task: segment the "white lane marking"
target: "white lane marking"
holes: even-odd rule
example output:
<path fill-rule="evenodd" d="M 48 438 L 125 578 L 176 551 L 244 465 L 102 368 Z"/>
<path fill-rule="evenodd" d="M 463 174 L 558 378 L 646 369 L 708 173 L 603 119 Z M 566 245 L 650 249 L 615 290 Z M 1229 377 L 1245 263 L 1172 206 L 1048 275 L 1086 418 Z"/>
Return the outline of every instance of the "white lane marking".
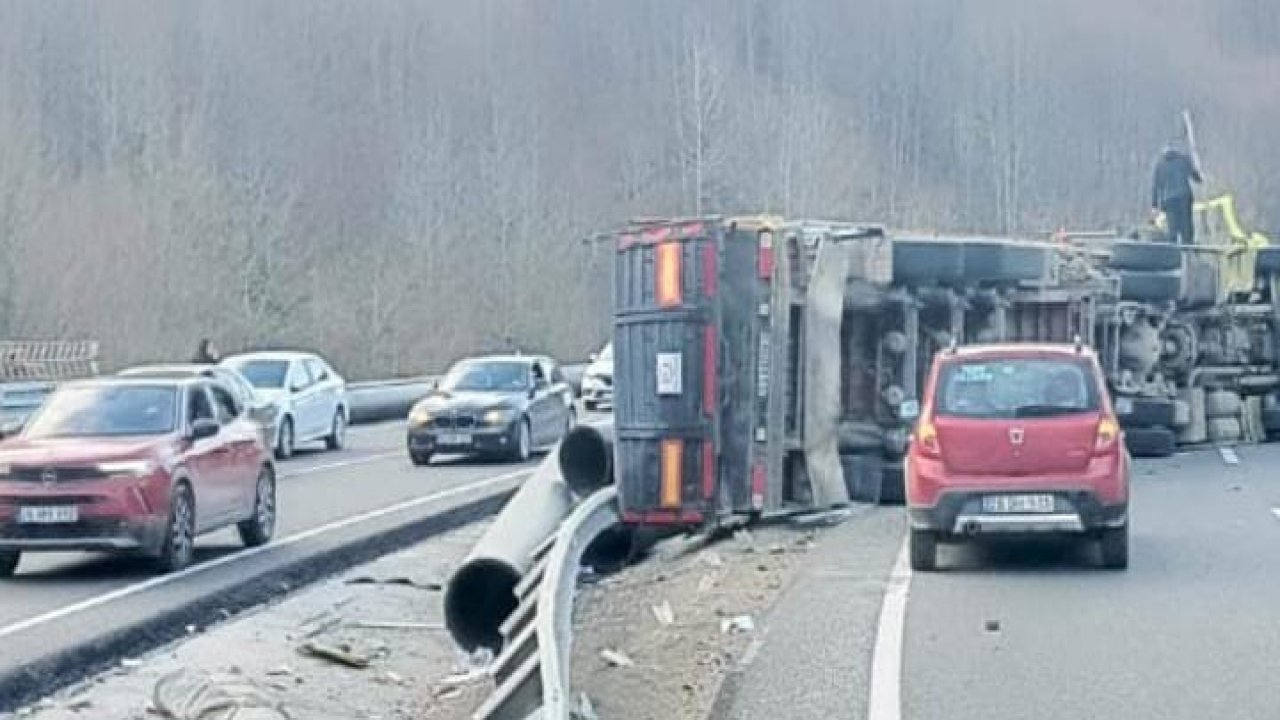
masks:
<path fill-rule="evenodd" d="M 908 560 L 908 542 L 905 538 L 890 574 L 883 600 L 879 618 L 871 672 L 868 707 L 868 720 L 901 720 L 901 671 L 906 607 L 912 575 Z"/>
<path fill-rule="evenodd" d="M 1225 464 L 1232 466 L 1239 465 L 1240 460 L 1235 450 L 1229 447 L 1219 447 L 1218 450 L 1221 458 Z"/>
<path fill-rule="evenodd" d="M 391 505 L 358 514 L 297 533 L 265 545 L 222 556 L 169 575 L 159 576 L 100 595 L 0 628 L 0 639 L 5 637 L 164 585 L 237 561 L 254 557 L 259 554 L 296 544 L 324 534 L 334 532 L 365 522 L 472 491 L 508 482 L 532 474 L 533 469 L 529 468 L 481 479 L 475 482 L 423 496 L 413 498 Z"/>
<path fill-rule="evenodd" d="M 279 474 L 280 479 L 300 476 L 364 464 L 403 455 L 403 451 L 398 450 L 394 451 L 387 451 L 363 457 L 344 460 L 294 469 L 285 467 Z"/>

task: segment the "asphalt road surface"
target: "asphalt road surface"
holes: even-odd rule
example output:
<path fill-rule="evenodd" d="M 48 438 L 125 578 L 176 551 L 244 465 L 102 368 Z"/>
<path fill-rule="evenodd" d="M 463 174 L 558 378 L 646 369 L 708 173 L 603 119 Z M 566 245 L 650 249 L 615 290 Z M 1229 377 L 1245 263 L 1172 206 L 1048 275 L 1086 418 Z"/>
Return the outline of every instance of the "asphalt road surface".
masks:
<path fill-rule="evenodd" d="M 1131 567 L 1123 572 L 1099 570 L 1096 549 L 1056 543 L 1014 547 L 948 547 L 941 550 L 937 573 L 910 573 L 901 554 L 906 519 L 900 509 L 878 508 L 826 534 L 813 562 L 779 603 L 767 625 L 762 646 L 732 678 L 722 717 L 868 717 L 872 720 L 1080 720 L 1189 720 L 1280 717 L 1280 685 L 1274 681 L 1280 638 L 1280 445 L 1239 449 L 1240 465 L 1231 466 L 1213 450 L 1136 464 L 1132 506 Z M 867 609 L 868 590 L 877 608 Z"/>

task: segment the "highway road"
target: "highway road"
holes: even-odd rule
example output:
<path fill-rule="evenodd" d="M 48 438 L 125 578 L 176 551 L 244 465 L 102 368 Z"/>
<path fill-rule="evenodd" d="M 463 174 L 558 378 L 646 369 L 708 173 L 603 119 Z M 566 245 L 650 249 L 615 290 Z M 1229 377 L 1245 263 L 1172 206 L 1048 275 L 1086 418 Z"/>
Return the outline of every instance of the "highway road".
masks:
<path fill-rule="evenodd" d="M 1280 647 L 1280 472 L 1280 445 L 1239 449 L 1240 465 L 1230 466 L 1212 450 L 1138 464 L 1134 484 L 1131 568 L 1123 572 L 1098 570 L 1096 552 L 1057 542 L 1028 547 L 943 548 L 938 573 L 911 573 L 901 553 L 906 518 L 900 509 L 875 508 L 825 536 L 812 562 L 775 608 L 761 646 L 730 684 L 720 717 L 868 717 L 872 720 L 1080 720 L 1203 720 L 1207 718 L 1272 718 L 1280 716 L 1280 687 L 1275 682 L 1275 649 Z"/>
<path fill-rule="evenodd" d="M 57 646 L 66 651 L 115 627 L 142 621 L 208 593 L 220 592 L 241 578 L 270 566 L 327 551 L 410 518 L 424 517 L 516 485 L 537 463 L 520 464 L 443 459 L 426 468 L 412 467 L 403 450 L 403 423 L 394 422 L 351 428 L 346 449 L 336 452 L 302 451 L 298 457 L 279 464 L 279 516 L 275 542 L 258 551 L 245 550 L 232 529 L 200 539 L 197 564 L 176 576 L 155 576 L 145 560 L 76 553 L 24 556 L 16 576 L 0 582 L 0 676 Z"/>

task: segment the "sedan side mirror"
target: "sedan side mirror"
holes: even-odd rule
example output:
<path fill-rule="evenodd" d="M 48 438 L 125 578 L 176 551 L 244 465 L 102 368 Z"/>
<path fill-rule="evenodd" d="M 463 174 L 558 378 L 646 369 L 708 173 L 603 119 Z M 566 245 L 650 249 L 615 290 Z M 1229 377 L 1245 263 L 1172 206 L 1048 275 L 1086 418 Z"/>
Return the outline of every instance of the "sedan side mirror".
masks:
<path fill-rule="evenodd" d="M 206 418 L 202 418 L 194 421 L 191 427 L 191 440 L 196 441 L 212 437 L 218 434 L 220 427 L 216 421 Z"/>

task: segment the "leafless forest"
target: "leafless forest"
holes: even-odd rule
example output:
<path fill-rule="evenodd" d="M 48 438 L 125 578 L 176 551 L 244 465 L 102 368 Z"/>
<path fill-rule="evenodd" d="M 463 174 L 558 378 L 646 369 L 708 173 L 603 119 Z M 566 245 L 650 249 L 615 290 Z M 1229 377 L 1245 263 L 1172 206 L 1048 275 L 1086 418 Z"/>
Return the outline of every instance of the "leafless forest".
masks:
<path fill-rule="evenodd" d="M 388 0 L 195 0 L 189 1 L 0 0 L 0 337 L 99 337 L 110 364 L 188 354 L 203 334 L 229 349 L 252 345 L 303 345 L 323 350 L 353 377 L 423 372 L 463 352 L 501 347 L 506 340 L 580 358 L 608 334 L 609 250 L 582 245 L 582 236 L 637 215 L 756 211 L 882 221 L 897 226 L 1003 232 L 1127 225 L 1144 217 L 1153 154 L 1177 130 L 1179 109 L 1193 109 L 1211 190 L 1233 190 L 1246 217 L 1263 230 L 1280 227 L 1280 11 L 1272 0 L 481 0 L 463 2 Z"/>

